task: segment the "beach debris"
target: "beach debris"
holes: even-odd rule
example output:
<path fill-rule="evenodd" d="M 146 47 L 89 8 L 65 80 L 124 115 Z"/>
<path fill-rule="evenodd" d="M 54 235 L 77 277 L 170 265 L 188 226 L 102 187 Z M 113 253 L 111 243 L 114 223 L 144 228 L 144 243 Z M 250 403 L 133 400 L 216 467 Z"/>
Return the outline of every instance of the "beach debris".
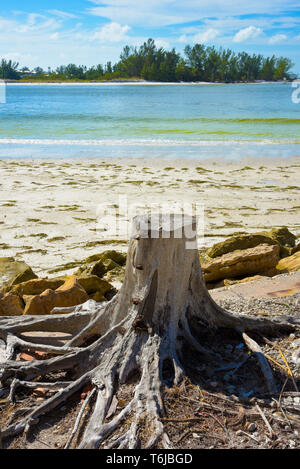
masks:
<path fill-rule="evenodd" d="M 224 279 L 239 277 L 244 275 L 249 276 L 249 274 L 258 274 L 273 268 L 275 268 L 279 260 L 279 253 L 280 249 L 278 245 L 261 244 L 253 248 L 245 249 L 238 251 L 231 252 L 215 258 L 202 264 L 204 276 L 206 282 L 212 282 Z"/>

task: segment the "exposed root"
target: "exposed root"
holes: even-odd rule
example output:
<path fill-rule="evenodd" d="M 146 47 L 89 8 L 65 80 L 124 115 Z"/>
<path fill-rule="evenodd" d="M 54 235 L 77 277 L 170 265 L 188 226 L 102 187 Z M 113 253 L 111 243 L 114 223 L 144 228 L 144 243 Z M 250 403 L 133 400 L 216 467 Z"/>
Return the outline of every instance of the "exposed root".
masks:
<path fill-rule="evenodd" d="M 76 420 L 74 427 L 70 436 L 69 437 L 64 449 L 68 449 L 69 448 L 73 438 L 78 430 L 80 425 L 81 420 L 84 412 L 87 406 L 94 394 L 96 390 L 96 388 L 94 388 L 86 397 L 83 403 L 79 413 Z"/>
<path fill-rule="evenodd" d="M 265 378 L 268 389 L 270 394 L 274 394 L 277 390 L 277 385 L 275 382 L 272 371 L 267 359 L 264 354 L 260 346 L 252 339 L 245 333 L 243 333 L 243 338 L 249 350 L 253 352 L 256 356 L 260 365 L 263 374 Z"/>
<path fill-rule="evenodd" d="M 60 390 L 65 388 L 71 385 L 71 382 L 66 382 L 62 381 L 53 383 L 38 382 L 34 381 L 33 382 L 27 381 L 22 381 L 15 378 L 12 382 L 10 386 L 9 399 L 11 403 L 15 402 L 15 394 L 18 387 L 24 387 L 30 389 L 35 389 L 38 387 L 40 387 L 46 390 L 52 390 L 50 391 Z"/>
<path fill-rule="evenodd" d="M 73 394 L 84 386 L 90 379 L 90 375 L 88 372 L 79 379 L 72 383 L 64 389 L 61 390 L 55 395 L 44 402 L 36 408 L 20 421 L 14 424 L 9 425 L 7 428 L 2 431 L 2 438 L 3 438 L 21 433 L 25 430 L 26 434 L 31 426 L 38 423 L 38 418 L 43 415 L 55 408 L 69 398 Z"/>
<path fill-rule="evenodd" d="M 259 346 L 246 334 L 250 332 L 263 334 L 293 331 L 296 325 L 282 319 L 274 320 L 232 314 L 224 310 L 213 301 L 206 288 L 202 275 L 197 249 L 185 249 L 185 240 L 174 235 L 175 228 L 170 226 L 171 237 L 161 238 L 162 229 L 158 226 L 155 237 L 141 237 L 143 230 L 149 230 L 148 215 L 145 220 L 138 218 L 128 252 L 125 279 L 122 287 L 118 294 L 104 306 L 93 301 L 71 308 L 56 309 L 54 315 L 35 317 L 0 318 L 0 336 L 6 343 L 6 361 L 0 364 L 0 375 L 2 385 L 10 388 L 10 400 L 15 401 L 20 385 L 29 389 L 41 386 L 56 393 L 22 417 L 19 422 L 10 422 L 1 437 L 12 436 L 29 430 L 39 418 L 67 400 L 89 382 L 95 387 L 84 401 L 66 445 L 68 448 L 78 430 L 85 410 L 92 397 L 96 398 L 78 447 L 83 449 L 94 448 L 151 448 L 157 446 L 169 449 L 173 446 L 164 428 L 165 410 L 163 400 L 163 387 L 177 385 L 184 378 L 189 365 L 185 360 L 185 350 L 194 349 L 199 360 L 223 366 L 222 359 L 209 345 L 201 343 L 201 335 L 219 328 L 232 330 L 242 335 L 247 345 L 258 356 L 270 392 L 274 393 L 276 382 Z M 31 331 L 61 332 L 71 334 L 70 340 L 62 346 L 35 343 L 33 336 L 28 340 L 20 337 L 21 333 Z M 47 354 L 45 359 L 22 363 L 14 358 L 19 350 L 41 351 Z M 131 380 L 135 381 L 134 389 L 121 408 L 113 405 Z"/>

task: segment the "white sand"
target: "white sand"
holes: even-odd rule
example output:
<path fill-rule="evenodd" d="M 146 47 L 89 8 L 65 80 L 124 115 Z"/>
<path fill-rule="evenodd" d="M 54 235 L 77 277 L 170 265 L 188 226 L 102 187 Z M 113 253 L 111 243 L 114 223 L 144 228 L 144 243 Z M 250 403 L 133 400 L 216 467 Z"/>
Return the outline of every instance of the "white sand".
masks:
<path fill-rule="evenodd" d="M 156 207 L 165 211 L 177 210 L 185 204 L 196 204 L 197 211 L 201 216 L 201 205 L 204 205 L 205 236 L 204 245 L 210 245 L 236 232 L 253 232 L 286 225 L 293 233 L 300 235 L 300 193 L 299 189 L 300 171 L 300 160 L 229 162 L 222 163 L 166 160 L 83 159 L 35 160 L 15 160 L 0 160 L 0 257 L 9 256 L 26 261 L 37 274 L 53 276 L 52 268 L 71 262 L 82 260 L 88 256 L 109 248 L 126 249 L 125 243 L 116 246 L 113 242 L 101 245 L 89 245 L 89 243 L 127 238 L 123 233 L 116 233 L 115 220 L 124 228 L 137 211 L 135 205 L 140 204 L 139 213 L 151 209 L 155 202 Z M 99 218 L 105 206 L 107 210 L 108 217 Z M 128 212 L 121 207 L 115 208 L 120 203 L 127 204 Z"/>

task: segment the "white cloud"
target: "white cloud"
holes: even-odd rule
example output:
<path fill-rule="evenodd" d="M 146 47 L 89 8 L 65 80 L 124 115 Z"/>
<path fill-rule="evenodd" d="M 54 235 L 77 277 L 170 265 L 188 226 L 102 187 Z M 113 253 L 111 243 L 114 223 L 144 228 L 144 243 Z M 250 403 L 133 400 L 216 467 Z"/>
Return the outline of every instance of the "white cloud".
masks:
<path fill-rule="evenodd" d="M 235 35 L 233 38 L 233 42 L 234 42 L 238 43 L 247 41 L 259 37 L 262 33 L 263 32 L 261 28 L 258 28 L 254 26 L 250 26 L 241 30 L 237 33 Z"/>
<path fill-rule="evenodd" d="M 237 16 L 253 14 L 266 14 L 281 15 L 284 10 L 286 12 L 295 10 L 299 8 L 299 4 L 298 0 L 263 0 L 251 0 L 251 2 L 242 2 L 239 0 L 186 0 L 182 1 L 176 0 L 149 0 L 141 2 L 137 5 L 136 0 L 89 0 L 94 6 L 87 10 L 93 15 L 102 17 L 121 24 L 125 24 L 143 26 L 153 26 L 157 27 L 165 25 L 185 23 L 200 20 L 206 17 L 216 17 L 223 18 L 229 16 Z"/>
<path fill-rule="evenodd" d="M 268 40 L 269 44 L 278 44 L 284 42 L 286 39 L 287 41 L 287 36 L 284 34 L 278 34 L 273 36 Z"/>
<path fill-rule="evenodd" d="M 166 40 L 161 38 L 157 38 L 155 39 L 155 43 L 157 47 L 157 48 L 161 48 L 166 49 L 170 48 L 170 43 Z"/>
<path fill-rule="evenodd" d="M 59 39 L 59 34 L 60 33 L 56 32 L 54 33 L 49 36 L 51 38 L 49 39 L 55 40 Z"/>
<path fill-rule="evenodd" d="M 52 14 L 61 18 L 66 19 L 78 18 L 78 16 L 74 14 L 71 14 L 71 13 L 59 10 L 54 9 L 52 10 L 48 10 L 48 13 Z"/>
<path fill-rule="evenodd" d="M 213 29 L 211 28 L 197 34 L 193 37 L 193 41 L 199 43 L 205 43 L 211 41 L 217 37 L 219 33 L 216 29 Z"/>
<path fill-rule="evenodd" d="M 120 42 L 126 39 L 127 38 L 126 34 L 130 29 L 131 28 L 127 25 L 122 26 L 119 23 L 113 22 L 110 23 L 105 25 L 98 31 L 94 32 L 91 39 L 94 40 L 98 40 L 101 42 Z"/>
<path fill-rule="evenodd" d="M 205 43 L 209 42 L 213 40 L 219 35 L 219 31 L 215 29 L 211 28 L 208 29 L 203 31 L 198 32 L 197 34 L 188 36 L 189 35 L 184 34 L 182 35 L 178 38 L 178 42 L 185 43 Z"/>

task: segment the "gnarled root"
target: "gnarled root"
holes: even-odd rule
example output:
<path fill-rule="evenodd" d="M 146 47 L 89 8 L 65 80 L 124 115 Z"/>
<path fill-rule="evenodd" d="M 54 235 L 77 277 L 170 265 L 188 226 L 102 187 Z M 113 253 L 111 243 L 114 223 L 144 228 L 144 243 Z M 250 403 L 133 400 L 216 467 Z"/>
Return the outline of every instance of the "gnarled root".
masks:
<path fill-rule="evenodd" d="M 200 335 L 219 328 L 234 330 L 244 338 L 248 346 L 261 358 L 259 346 L 249 338 L 248 333 L 270 334 L 295 330 L 296 325 L 282 319 L 274 320 L 257 318 L 229 313 L 217 305 L 211 298 L 203 280 L 197 249 L 186 249 L 185 238 L 175 236 L 176 215 L 169 227 L 169 237 L 163 238 L 159 225 L 153 237 L 144 236 L 151 227 L 151 217 L 137 217 L 128 253 L 124 283 L 116 296 L 104 306 L 90 301 L 78 307 L 55 311 L 55 315 L 40 317 L 0 318 L 0 336 L 6 343 L 7 360 L 0 364 L 0 376 L 2 384 L 10 392 L 10 400 L 16 399 L 18 387 L 22 386 L 31 389 L 41 378 L 43 387 L 55 393 L 35 409 L 31 410 L 16 423 L 10 423 L 2 433 L 2 437 L 15 435 L 31 427 L 40 417 L 67 400 L 89 382 L 93 385 L 93 395 L 87 400 L 93 408 L 78 448 L 149 448 L 159 445 L 165 448 L 173 447 L 163 426 L 164 407 L 163 400 L 163 387 L 178 384 L 186 374 L 184 355 L 186 348 L 193 349 L 199 358 L 222 366 L 223 359 L 207 344 L 201 343 Z M 64 332 L 72 335 L 65 345 L 39 344 L 34 342 L 34 337 L 24 339 L 21 333 L 30 331 Z M 22 362 L 15 359 L 19 350 L 40 350 L 47 354 L 45 359 Z M 269 389 L 276 387 L 265 361 L 260 359 Z M 79 428 L 85 408 L 83 405 L 67 444 L 69 446 Z M 123 402 L 119 409 L 116 405 L 116 399 Z M 183 222 L 191 225 L 193 218 Z"/>

